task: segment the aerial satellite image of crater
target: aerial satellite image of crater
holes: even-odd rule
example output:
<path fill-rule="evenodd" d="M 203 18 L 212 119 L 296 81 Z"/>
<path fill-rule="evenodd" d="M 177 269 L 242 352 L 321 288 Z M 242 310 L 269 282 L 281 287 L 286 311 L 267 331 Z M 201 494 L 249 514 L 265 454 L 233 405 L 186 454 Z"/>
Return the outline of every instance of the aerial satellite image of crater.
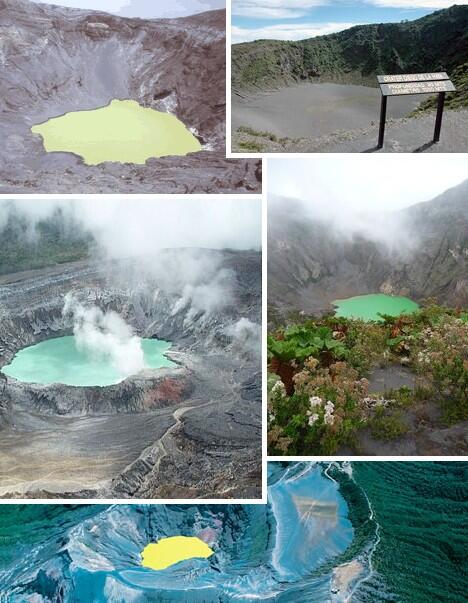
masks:
<path fill-rule="evenodd" d="M 85 0 L 63 0 L 55 4 L 28 0 L 0 0 L 0 135 L 3 141 L 0 157 L 0 193 L 207 193 L 252 193 L 261 190 L 261 163 L 256 160 L 230 160 L 225 158 L 225 4 L 220 0 L 196 0 L 179 3 L 137 1 L 89 2 Z"/>
<path fill-rule="evenodd" d="M 467 536 L 460 519 L 467 511 L 467 462 L 405 462 L 299 463 L 273 462 L 268 465 L 268 504 L 255 505 L 80 505 L 6 505 L 0 517 L 0 581 L 4 598 L 9 603 L 33 603 L 92 601 L 96 603 L 145 602 L 218 603 L 269 601 L 280 603 L 433 603 L 437 602 L 460 603 L 465 600 Z"/>
<path fill-rule="evenodd" d="M 0 201 L 0 481 L 0 498 L 261 498 L 261 212 L 259 200 L 208 198 L 160 199 L 124 201 L 91 198 L 84 200 Z"/>

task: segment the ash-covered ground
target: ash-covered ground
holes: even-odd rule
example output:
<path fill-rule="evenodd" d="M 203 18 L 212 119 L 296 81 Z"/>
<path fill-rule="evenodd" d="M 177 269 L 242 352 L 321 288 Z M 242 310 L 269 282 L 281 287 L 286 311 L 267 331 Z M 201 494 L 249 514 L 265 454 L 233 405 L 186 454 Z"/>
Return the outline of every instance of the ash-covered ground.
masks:
<path fill-rule="evenodd" d="M 256 192 L 261 189 L 261 162 L 254 160 L 230 160 L 225 158 L 225 11 L 219 10 L 177 19 L 146 19 L 125 18 L 101 12 L 32 3 L 27 0 L 0 0 L 0 134 L 2 141 L 0 152 L 0 193 L 151 193 Z M 113 99 L 136 99 L 142 106 L 173 113 L 194 132 L 202 144 L 203 150 L 186 156 L 148 159 L 145 165 L 111 163 L 89 166 L 78 156 L 71 153 L 46 153 L 41 136 L 32 134 L 31 126 L 72 111 L 95 109 L 107 105 Z"/>
<path fill-rule="evenodd" d="M 18 350 L 46 339 L 73 333 L 73 317 L 63 312 L 65 295 L 72 292 L 82 305 L 117 312 L 138 336 L 163 338 L 173 343 L 168 355 L 179 368 L 146 369 L 116 385 L 105 387 L 74 387 L 60 384 L 38 385 L 19 382 L 0 373 L 0 497 L 138 498 L 233 497 L 257 498 L 261 496 L 261 381 L 260 352 L 261 290 L 261 252 L 250 251 L 178 249 L 161 251 L 158 257 L 165 269 L 158 277 L 147 259 L 98 262 L 87 260 L 0 276 L 0 367 L 8 363 Z M 175 275 L 177 265 L 201 265 L 204 282 L 181 288 L 162 274 Z"/>

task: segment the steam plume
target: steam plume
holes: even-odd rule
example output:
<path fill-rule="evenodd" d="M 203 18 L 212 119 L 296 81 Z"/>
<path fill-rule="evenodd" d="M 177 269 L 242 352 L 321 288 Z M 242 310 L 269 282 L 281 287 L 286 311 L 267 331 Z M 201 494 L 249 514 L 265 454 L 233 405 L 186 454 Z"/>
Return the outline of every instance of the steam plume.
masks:
<path fill-rule="evenodd" d="M 86 307 L 75 298 L 72 293 L 66 294 L 63 312 L 63 316 L 71 316 L 73 321 L 73 331 L 78 349 L 93 358 L 107 358 L 123 377 L 137 373 L 145 368 L 144 355 L 140 338 L 135 336 L 130 326 L 114 311 L 104 312 L 96 306 Z"/>

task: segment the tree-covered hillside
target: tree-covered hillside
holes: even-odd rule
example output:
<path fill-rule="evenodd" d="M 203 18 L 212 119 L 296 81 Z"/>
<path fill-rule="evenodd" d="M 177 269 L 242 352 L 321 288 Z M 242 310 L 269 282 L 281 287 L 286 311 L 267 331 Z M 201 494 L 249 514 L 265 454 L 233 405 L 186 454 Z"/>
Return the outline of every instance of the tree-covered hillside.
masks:
<path fill-rule="evenodd" d="M 362 25 L 334 34 L 298 41 L 259 40 L 254 42 L 234 45 L 232 49 L 232 81 L 234 90 L 256 88 L 265 89 L 280 85 L 319 78 L 325 80 L 376 85 L 375 75 L 382 73 L 405 73 L 433 71 L 447 71 L 459 86 L 463 86 L 462 94 L 468 104 L 468 95 L 466 79 L 466 68 L 468 64 L 468 6 L 456 5 L 450 8 L 438 11 L 417 20 L 398 23 Z"/>
<path fill-rule="evenodd" d="M 90 249 L 94 243 L 92 235 L 84 230 L 78 219 L 70 212 L 58 207 L 49 215 L 43 218 L 32 219 L 12 202 L 1 207 L 0 224 L 0 275 L 48 266 L 61 263 L 83 259 L 89 255 Z"/>

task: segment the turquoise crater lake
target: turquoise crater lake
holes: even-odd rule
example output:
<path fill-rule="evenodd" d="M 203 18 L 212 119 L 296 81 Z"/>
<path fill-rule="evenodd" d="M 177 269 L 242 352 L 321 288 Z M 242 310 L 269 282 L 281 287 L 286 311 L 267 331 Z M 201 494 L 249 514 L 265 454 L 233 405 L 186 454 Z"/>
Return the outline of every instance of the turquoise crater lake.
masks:
<path fill-rule="evenodd" d="M 118 368 L 109 355 L 100 355 L 90 354 L 78 347 L 74 336 L 66 336 L 47 340 L 19 351 L 8 366 L 3 367 L 2 372 L 6 375 L 23 382 L 42 384 L 59 383 L 74 386 L 107 386 L 119 383 L 133 373 Z M 154 339 L 140 339 L 144 360 L 144 368 L 152 369 L 178 366 L 173 362 L 164 355 L 172 345 L 168 341 Z"/>
<path fill-rule="evenodd" d="M 399 316 L 403 314 L 410 314 L 415 312 L 419 309 L 419 305 L 415 302 L 408 298 L 400 296 L 393 296 L 382 294 L 368 294 L 334 301 L 333 303 L 336 307 L 335 316 L 354 319 L 360 319 L 366 321 L 382 321 L 382 314 L 393 316 Z"/>

